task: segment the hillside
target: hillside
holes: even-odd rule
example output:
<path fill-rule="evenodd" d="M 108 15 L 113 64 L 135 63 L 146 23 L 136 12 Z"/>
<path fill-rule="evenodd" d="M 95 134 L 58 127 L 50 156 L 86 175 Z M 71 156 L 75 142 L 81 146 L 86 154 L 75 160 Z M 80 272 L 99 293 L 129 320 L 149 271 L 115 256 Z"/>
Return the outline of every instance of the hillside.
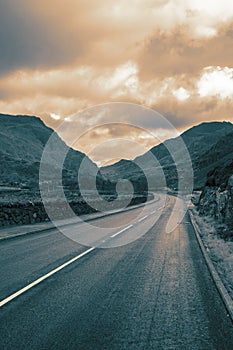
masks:
<path fill-rule="evenodd" d="M 0 184 L 3 186 L 11 186 L 32 188 L 33 189 L 38 188 L 38 180 L 40 161 L 44 148 L 49 138 L 54 131 L 43 123 L 39 118 L 32 116 L 14 116 L 0 114 L 0 160 L 1 164 L 0 173 Z M 167 147 L 172 149 L 177 158 L 182 161 L 183 157 L 182 150 L 178 145 L 178 139 L 174 138 L 166 141 L 154 147 L 143 155 L 138 157 L 134 161 L 126 160 L 122 160 L 113 165 L 101 168 L 101 175 L 99 174 L 97 180 L 99 187 L 112 188 L 110 181 L 114 182 L 120 179 L 129 179 L 133 184 L 136 192 L 147 191 L 147 183 L 146 176 L 156 189 L 165 185 L 162 179 L 162 173 L 164 173 L 166 178 L 166 185 L 173 189 L 177 188 L 177 176 L 176 167 Z M 221 167 L 226 165 L 232 161 L 233 149 L 232 136 L 233 138 L 233 124 L 226 122 L 212 122 L 201 124 L 193 127 L 186 131 L 181 136 L 187 147 L 193 164 L 195 189 L 203 187 L 206 182 L 207 174 L 217 167 Z M 98 170 L 97 166 L 84 154 L 69 147 L 63 142 L 59 136 L 55 132 L 55 137 L 62 152 L 68 152 L 63 167 L 63 175 L 62 182 L 64 186 L 72 189 L 78 189 L 77 182 L 77 174 L 81 162 L 85 157 L 86 161 L 85 181 L 88 189 L 88 179 L 91 179 Z M 56 178 L 57 169 L 60 156 L 58 151 L 55 148 L 50 155 L 50 165 L 51 180 Z M 157 166 L 151 164 L 150 158 L 151 152 L 158 161 Z M 105 180 L 101 177 L 104 176 Z"/>
<path fill-rule="evenodd" d="M 209 182 L 210 173 L 214 170 L 212 169 L 217 169 L 222 170 L 220 177 L 221 178 L 220 182 L 224 182 L 227 177 L 229 177 L 229 173 L 226 168 L 233 162 L 233 131 L 218 140 L 208 151 L 203 154 L 202 159 L 197 159 L 195 162 L 195 167 L 200 169 L 204 169 L 208 174 L 207 179 Z"/>
<path fill-rule="evenodd" d="M 208 123 L 205 123 L 195 126 L 184 132 L 181 136 L 189 152 L 193 166 L 194 174 L 194 184 L 195 188 L 203 187 L 206 181 L 207 173 L 224 162 L 231 162 L 233 151 L 232 139 L 233 129 L 233 124 L 226 122 L 212 122 Z M 149 158 L 150 151 L 159 162 L 162 170 L 166 177 L 167 186 L 173 188 L 177 188 L 177 175 L 174 161 L 167 148 L 168 147 L 172 149 L 177 158 L 182 161 L 183 155 L 182 150 L 178 145 L 178 138 L 173 139 L 170 139 L 154 147 L 148 152 L 132 161 L 122 160 L 119 162 L 110 166 L 101 168 L 101 173 L 110 179 L 116 180 L 122 178 L 126 178 L 132 180 L 136 180 L 140 181 L 141 176 L 139 168 L 134 162 L 138 164 L 142 164 L 147 173 L 155 177 L 159 178 L 159 167 L 156 169 L 150 169 L 151 165 Z"/>
<path fill-rule="evenodd" d="M 39 174 L 39 168 L 42 154 L 47 141 L 54 132 L 51 128 L 47 127 L 39 118 L 32 116 L 18 116 L 6 115 L 0 114 L 0 160 L 1 164 L 0 173 L 0 179 L 1 185 L 25 187 L 34 188 L 38 188 Z M 55 176 L 57 167 L 59 163 L 59 152 L 68 152 L 63 167 L 63 182 L 68 185 L 76 177 L 81 161 L 86 157 L 86 161 L 87 170 L 86 174 L 87 178 L 93 175 L 98 167 L 95 164 L 81 152 L 73 150 L 66 145 L 55 132 L 55 138 L 59 149 L 54 149 L 50 156 L 51 177 Z"/>

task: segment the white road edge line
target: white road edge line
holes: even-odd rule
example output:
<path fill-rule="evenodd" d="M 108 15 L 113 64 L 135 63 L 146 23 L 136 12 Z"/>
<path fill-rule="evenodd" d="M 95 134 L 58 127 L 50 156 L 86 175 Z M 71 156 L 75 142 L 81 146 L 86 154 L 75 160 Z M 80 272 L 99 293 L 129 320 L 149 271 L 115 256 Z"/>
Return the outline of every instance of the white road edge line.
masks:
<path fill-rule="evenodd" d="M 6 298 L 1 301 L 0 302 L 0 307 L 8 303 L 20 295 L 24 293 L 30 289 L 43 281 L 51 276 L 77 260 L 86 255 L 95 249 L 97 248 L 95 247 L 93 247 L 87 250 L 75 257 L 63 264 L 51 271 L 45 275 L 41 277 L 36 280 L 18 291 Z"/>
<path fill-rule="evenodd" d="M 132 224 L 126 227 L 120 231 L 109 237 L 113 238 L 123 232 L 132 227 L 133 225 Z"/>
<path fill-rule="evenodd" d="M 147 215 L 142 218 L 137 221 L 140 222 L 144 220 L 144 219 L 148 217 L 148 215 Z"/>

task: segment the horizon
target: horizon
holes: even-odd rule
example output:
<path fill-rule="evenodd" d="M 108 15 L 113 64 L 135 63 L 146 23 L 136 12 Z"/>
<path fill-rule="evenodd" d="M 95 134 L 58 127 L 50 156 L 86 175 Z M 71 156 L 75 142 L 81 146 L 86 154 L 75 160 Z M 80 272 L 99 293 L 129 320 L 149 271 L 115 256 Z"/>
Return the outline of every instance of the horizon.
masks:
<path fill-rule="evenodd" d="M 104 159 L 98 159 L 104 155 L 98 153 L 98 148 L 96 149 L 94 146 L 94 153 L 88 152 L 88 147 L 86 148 L 87 152 L 81 147 L 69 145 L 69 140 L 65 140 L 66 134 L 65 132 L 63 137 L 62 133 L 65 131 L 61 129 L 61 132 L 59 132 L 59 126 L 57 129 L 52 126 L 48 125 L 41 117 L 35 115 L 19 114 L 10 114 L 0 113 L 0 117 L 3 116 L 16 117 L 14 118 L 21 117 L 26 117 L 24 118 L 30 117 L 38 119 L 43 122 L 45 126 L 50 128 L 54 131 L 58 133 L 59 137 L 68 145 L 72 148 L 77 151 L 82 152 L 90 158 L 92 162 L 96 164 L 99 168 L 104 167 L 110 166 L 115 164 L 122 160 L 134 161 L 137 157 L 142 155 L 156 146 L 169 140 L 173 139 L 177 137 L 177 135 L 169 137 L 164 137 L 164 139 L 159 141 L 152 146 L 148 146 L 140 152 L 134 154 L 131 158 L 121 157 L 116 158 L 108 160 Z M 178 136 L 182 136 L 182 134 L 189 130 L 193 128 L 204 124 L 217 123 L 228 123 L 233 124 L 230 120 L 216 120 L 212 121 L 203 121 L 199 123 L 186 128 L 181 131 L 178 131 Z M 84 147 L 85 142 L 81 143 Z M 124 140 L 125 143 L 130 140 Z M 123 141 L 121 138 L 119 142 Z M 98 147 L 98 143 L 97 146 Z"/>

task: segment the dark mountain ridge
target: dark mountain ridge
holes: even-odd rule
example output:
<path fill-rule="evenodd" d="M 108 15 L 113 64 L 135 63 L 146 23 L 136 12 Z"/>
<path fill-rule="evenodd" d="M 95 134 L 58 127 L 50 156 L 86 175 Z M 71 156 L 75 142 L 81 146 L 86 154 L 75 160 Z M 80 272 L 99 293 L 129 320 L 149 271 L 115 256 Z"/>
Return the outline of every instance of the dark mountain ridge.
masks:
<path fill-rule="evenodd" d="M 87 178 L 93 176 L 98 169 L 95 163 L 93 162 L 81 152 L 69 148 L 53 129 L 46 126 L 40 118 L 33 116 L 16 116 L 0 114 L 0 160 L 1 164 L 0 173 L 0 177 L 1 185 L 22 185 L 34 187 L 38 187 L 40 162 L 46 144 L 53 133 L 55 141 L 56 147 L 51 153 L 48 166 L 51 168 L 51 176 L 55 176 L 60 160 L 59 151 L 67 152 L 63 167 L 64 173 L 63 181 L 67 183 L 69 179 L 77 176 L 77 172 L 82 161 L 86 157 L 87 174 Z"/>
<path fill-rule="evenodd" d="M 205 122 L 193 127 L 181 134 L 181 136 L 189 152 L 193 167 L 194 175 L 194 186 L 196 189 L 204 186 L 209 171 L 213 170 L 216 166 L 220 165 L 224 162 L 228 162 L 232 161 L 233 151 L 232 135 L 233 131 L 233 124 L 229 122 Z M 152 153 L 159 162 L 164 172 L 166 178 L 167 186 L 172 188 L 177 186 L 177 175 L 175 169 L 176 167 L 173 158 L 169 152 L 168 148 L 173 150 L 174 155 L 182 162 L 184 158 L 184 151 L 179 146 L 179 138 L 172 138 L 154 147 L 148 152 L 134 159 L 134 161 L 122 160 L 110 166 L 101 168 L 101 173 L 108 178 L 116 180 L 123 178 L 130 180 L 140 179 L 138 168 L 134 163 L 139 163 L 143 165 L 143 169 L 147 169 L 150 174 L 150 167 L 149 154 Z M 154 176 L 156 176 L 156 172 L 154 172 Z"/>
<path fill-rule="evenodd" d="M 25 186 L 34 187 L 38 184 L 38 177 L 41 157 L 45 146 L 49 138 L 54 132 L 54 130 L 46 126 L 40 118 L 33 116 L 16 116 L 0 114 L 0 160 L 1 164 L 0 173 L 0 177 L 1 185 L 11 185 L 20 184 Z M 207 178 L 207 174 L 215 168 L 225 166 L 233 161 L 233 124 L 229 122 L 206 122 L 191 128 L 183 133 L 181 136 L 189 152 L 193 167 L 194 173 L 194 182 L 195 188 L 201 188 L 205 183 Z M 164 173 L 166 178 L 167 186 L 173 188 L 177 187 L 177 173 L 173 158 L 167 149 L 172 149 L 176 157 L 182 162 L 183 156 L 183 150 L 178 146 L 178 138 L 172 138 L 154 147 L 150 151 L 132 160 L 122 160 L 112 165 L 101 168 L 97 179 L 100 183 L 104 181 L 109 184 L 120 179 L 126 179 L 131 180 L 138 192 L 146 188 L 145 170 L 147 177 L 156 178 L 155 186 L 160 186 L 161 168 Z M 86 166 L 87 188 L 88 186 L 88 178 L 94 176 L 98 171 L 98 166 L 81 152 L 72 149 L 67 146 L 55 132 L 55 136 L 60 148 L 68 152 L 64 163 L 63 176 L 63 185 L 73 188 L 77 182 L 77 173 L 82 160 L 86 158 Z M 56 148 L 51 154 L 51 161 L 49 165 L 53 170 L 51 175 L 56 174 L 56 168 L 60 160 Z M 151 166 L 150 157 L 152 153 L 157 160 L 160 168 Z"/>

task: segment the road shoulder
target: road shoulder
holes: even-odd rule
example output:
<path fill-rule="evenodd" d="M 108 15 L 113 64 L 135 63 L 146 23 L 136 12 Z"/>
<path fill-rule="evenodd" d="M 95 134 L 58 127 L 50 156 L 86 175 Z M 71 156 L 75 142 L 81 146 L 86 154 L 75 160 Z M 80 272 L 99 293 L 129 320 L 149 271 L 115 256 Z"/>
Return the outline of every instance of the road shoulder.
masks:
<path fill-rule="evenodd" d="M 207 246 L 205 246 L 201 237 L 202 236 L 203 236 L 201 232 L 200 227 L 192 210 L 189 210 L 190 219 L 194 229 L 198 243 L 202 252 L 209 270 L 217 289 L 224 303 L 227 310 L 228 314 L 232 321 L 233 323 L 233 301 L 217 271 L 208 253 L 209 249 Z"/>

